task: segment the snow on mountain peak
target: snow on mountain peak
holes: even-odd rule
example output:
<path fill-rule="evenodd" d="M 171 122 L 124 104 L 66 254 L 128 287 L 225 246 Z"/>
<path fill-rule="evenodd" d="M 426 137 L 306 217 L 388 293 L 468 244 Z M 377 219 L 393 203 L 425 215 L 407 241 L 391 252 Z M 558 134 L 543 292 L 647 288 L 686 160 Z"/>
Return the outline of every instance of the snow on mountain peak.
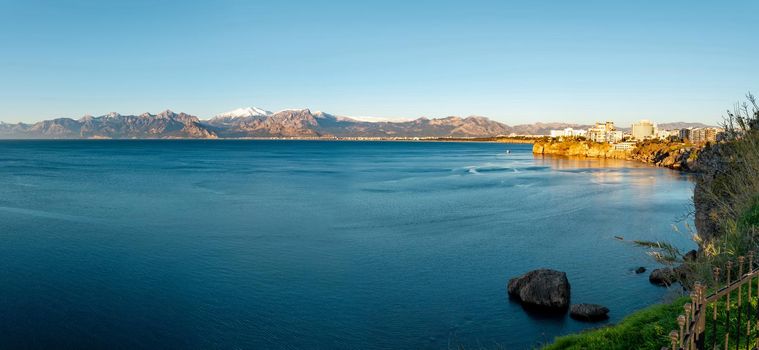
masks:
<path fill-rule="evenodd" d="M 216 118 L 234 118 L 241 117 L 262 116 L 268 116 L 272 114 L 272 112 L 262 109 L 255 107 L 248 107 L 246 108 L 240 108 L 230 111 L 216 115 Z"/>

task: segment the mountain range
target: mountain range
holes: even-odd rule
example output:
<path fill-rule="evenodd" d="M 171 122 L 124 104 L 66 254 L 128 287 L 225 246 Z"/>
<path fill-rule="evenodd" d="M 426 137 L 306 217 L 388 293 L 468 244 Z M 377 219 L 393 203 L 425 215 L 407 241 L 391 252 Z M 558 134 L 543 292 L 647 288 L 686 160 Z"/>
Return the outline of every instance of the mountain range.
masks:
<path fill-rule="evenodd" d="M 99 117 L 85 116 L 79 119 L 59 118 L 30 124 L 22 123 L 12 124 L 0 123 L 0 138 L 41 139 L 77 139 L 100 138 L 120 139 L 211 138 L 322 138 L 345 137 L 374 137 L 379 138 L 406 137 L 486 137 L 515 134 L 520 135 L 547 135 L 551 129 L 576 128 L 587 128 L 591 126 L 565 123 L 540 123 L 511 126 L 479 116 L 434 118 L 420 118 L 409 121 L 364 121 L 354 118 L 337 116 L 322 112 L 313 112 L 308 109 L 290 109 L 274 113 L 260 108 L 248 107 L 219 114 L 208 120 L 201 120 L 196 116 L 167 110 L 157 114 L 123 115 L 114 112 Z"/>

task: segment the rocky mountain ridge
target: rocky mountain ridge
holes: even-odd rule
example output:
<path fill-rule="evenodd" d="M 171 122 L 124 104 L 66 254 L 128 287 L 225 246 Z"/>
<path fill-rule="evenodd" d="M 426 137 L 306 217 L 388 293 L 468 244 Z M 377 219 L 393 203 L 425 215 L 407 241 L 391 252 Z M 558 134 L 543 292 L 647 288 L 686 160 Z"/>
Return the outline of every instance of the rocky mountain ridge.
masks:
<path fill-rule="evenodd" d="M 176 113 L 169 110 L 156 114 L 126 115 L 111 113 L 99 117 L 85 116 L 79 119 L 67 118 L 58 118 L 30 124 L 22 123 L 12 124 L 0 123 L 0 138 L 43 139 L 65 139 L 108 138 L 118 139 L 151 138 L 308 138 L 363 137 L 389 138 L 394 137 L 487 137 L 544 130 L 546 126 L 541 124 L 512 127 L 480 116 L 433 118 L 419 118 L 414 120 L 393 122 L 388 121 L 372 122 L 337 116 L 322 112 L 313 112 L 308 109 L 297 109 L 285 110 L 274 113 L 251 106 L 220 114 L 208 120 L 202 120 L 196 116 L 184 113 Z"/>
<path fill-rule="evenodd" d="M 460 138 L 506 136 L 511 134 L 522 135 L 547 135 L 551 129 L 576 128 L 586 128 L 590 126 L 565 123 L 540 123 L 511 126 L 481 116 L 430 118 L 424 117 L 407 121 L 367 121 L 303 109 L 290 109 L 273 113 L 262 108 L 246 107 L 219 114 L 207 120 L 202 120 L 196 116 L 184 113 L 177 113 L 167 110 L 157 114 L 123 115 L 114 112 L 99 117 L 85 116 L 79 119 L 59 118 L 30 124 L 20 123 L 14 124 L 0 123 L 0 138 L 37 139 L 76 139 L 99 138 L 124 139 L 203 138 L 330 138 L 363 137 L 371 138 L 456 137 Z"/>
<path fill-rule="evenodd" d="M 65 139 L 90 138 L 108 138 L 121 139 L 144 138 L 217 138 L 216 134 L 201 123 L 198 117 L 183 113 L 177 113 L 167 110 L 157 114 L 144 113 L 140 115 L 123 115 L 113 112 L 99 117 L 85 116 L 77 120 L 69 118 L 60 118 L 47 120 L 32 124 L 17 123 L 13 124 L 0 123 L 0 138 Z"/>

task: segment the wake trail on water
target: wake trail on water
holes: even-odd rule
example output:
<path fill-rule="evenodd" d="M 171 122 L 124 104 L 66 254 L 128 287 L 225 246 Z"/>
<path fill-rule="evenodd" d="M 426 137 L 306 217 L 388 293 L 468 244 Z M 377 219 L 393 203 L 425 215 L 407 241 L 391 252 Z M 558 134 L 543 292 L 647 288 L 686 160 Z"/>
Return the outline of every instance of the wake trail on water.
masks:
<path fill-rule="evenodd" d="M 39 210 L 20 208 L 0 206 L 0 211 L 4 211 L 10 213 L 26 215 L 37 217 L 45 218 L 62 220 L 74 222 L 86 222 L 91 223 L 99 221 L 89 217 L 63 214 Z"/>

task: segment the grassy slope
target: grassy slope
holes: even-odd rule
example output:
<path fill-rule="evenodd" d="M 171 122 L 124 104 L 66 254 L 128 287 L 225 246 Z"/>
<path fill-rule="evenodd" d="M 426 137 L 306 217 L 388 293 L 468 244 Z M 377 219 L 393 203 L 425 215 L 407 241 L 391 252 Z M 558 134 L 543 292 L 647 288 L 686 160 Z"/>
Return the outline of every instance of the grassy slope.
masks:
<path fill-rule="evenodd" d="M 554 343 L 544 348 L 548 350 L 569 349 L 575 350 L 586 349 L 604 349 L 609 350 L 618 349 L 622 350 L 631 349 L 652 349 L 659 350 L 664 345 L 668 344 L 668 333 L 677 327 L 676 319 L 683 311 L 683 305 L 687 302 L 688 298 L 681 298 L 670 304 L 663 304 L 655 305 L 633 313 L 618 324 L 593 330 L 586 331 L 581 333 L 558 337 Z"/>
<path fill-rule="evenodd" d="M 752 206 L 749 209 L 745 211 L 738 221 L 738 226 L 739 230 L 747 231 L 752 229 L 759 228 L 759 196 L 753 200 Z"/>

